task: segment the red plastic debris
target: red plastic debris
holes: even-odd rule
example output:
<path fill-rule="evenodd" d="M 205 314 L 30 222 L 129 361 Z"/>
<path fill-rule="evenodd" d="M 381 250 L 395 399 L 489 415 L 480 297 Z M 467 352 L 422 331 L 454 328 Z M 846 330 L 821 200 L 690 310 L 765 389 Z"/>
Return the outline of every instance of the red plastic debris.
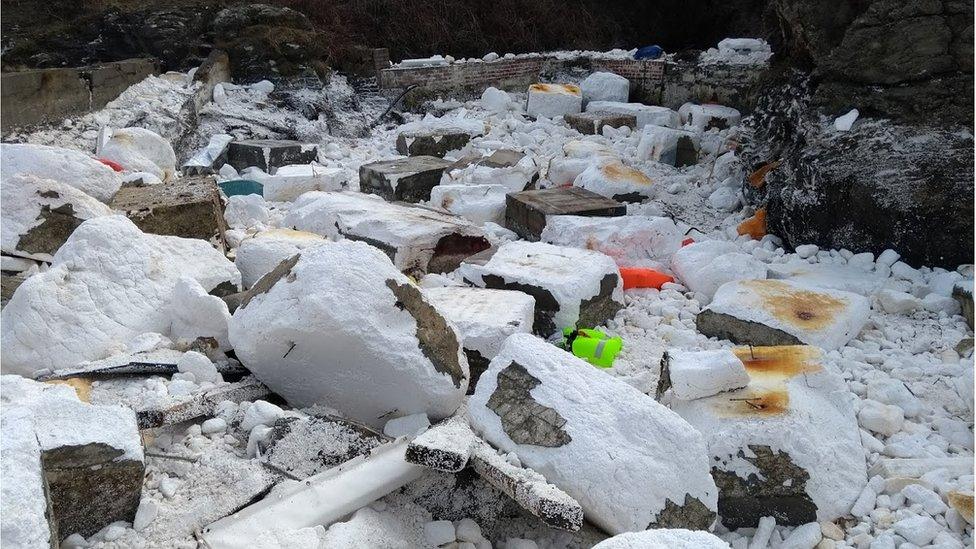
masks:
<path fill-rule="evenodd" d="M 119 164 L 111 160 L 103 158 L 98 158 L 97 160 L 113 169 L 116 172 L 121 172 L 125 169 Z"/>
<path fill-rule="evenodd" d="M 695 242 L 693 238 L 689 237 L 684 239 L 681 243 L 682 247 L 692 244 Z"/>

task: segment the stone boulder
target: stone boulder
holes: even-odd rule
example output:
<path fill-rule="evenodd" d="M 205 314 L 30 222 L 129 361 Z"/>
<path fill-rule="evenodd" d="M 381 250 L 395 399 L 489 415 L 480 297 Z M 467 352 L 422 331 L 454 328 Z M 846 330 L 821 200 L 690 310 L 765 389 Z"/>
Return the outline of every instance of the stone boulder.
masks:
<path fill-rule="evenodd" d="M 5 180 L 19 173 L 25 173 L 74 187 L 102 202 L 109 203 L 122 184 L 121 177 L 108 166 L 79 151 L 57 147 L 27 144 L 9 144 L 5 143 L 0 146 L 0 178 Z"/>
<path fill-rule="evenodd" d="M 380 429 L 389 418 L 425 412 L 432 421 L 450 416 L 458 407 L 469 383 L 468 363 L 462 351 L 460 336 L 405 275 L 401 274 L 383 252 L 367 244 L 348 240 L 307 249 L 283 262 L 254 286 L 235 312 L 229 327 L 230 340 L 239 359 L 255 376 L 297 408 L 320 404 L 338 409 L 353 419 Z"/>
<path fill-rule="evenodd" d="M 469 401 L 468 415 L 473 429 L 502 451 L 516 453 L 523 464 L 536 471 L 579 502 L 588 520 L 612 534 L 656 528 L 709 529 L 714 521 L 718 494 L 709 472 L 708 451 L 702 436 L 671 411 L 638 390 L 532 335 L 516 334 L 507 339 Z"/>
<path fill-rule="evenodd" d="M 29 376 L 39 370 L 71 367 L 81 362 L 100 359 L 122 351 L 122 344 L 145 332 L 167 333 L 172 322 L 167 305 L 180 276 L 190 276 L 210 293 L 233 291 L 240 285 L 240 273 L 220 252 L 203 240 L 145 234 L 125 217 L 112 215 L 91 219 L 79 225 L 54 256 L 50 269 L 30 277 L 21 284 L 3 311 L 0 331 L 3 371 Z"/>
<path fill-rule="evenodd" d="M 85 220 L 113 214 L 109 207 L 74 187 L 61 183 L 25 174 L 20 174 L 10 177 L 3 177 L 0 181 L 0 206 L 2 226 L 0 230 L 0 248 L 5 254 L 49 261 L 74 230 Z"/>
<path fill-rule="evenodd" d="M 266 79 L 278 81 L 295 77 L 308 76 L 327 77 L 327 38 L 315 28 L 305 15 L 290 8 L 260 4 L 245 4 L 226 8 L 216 14 L 213 25 L 216 46 L 229 54 L 234 82 L 251 83 Z"/>

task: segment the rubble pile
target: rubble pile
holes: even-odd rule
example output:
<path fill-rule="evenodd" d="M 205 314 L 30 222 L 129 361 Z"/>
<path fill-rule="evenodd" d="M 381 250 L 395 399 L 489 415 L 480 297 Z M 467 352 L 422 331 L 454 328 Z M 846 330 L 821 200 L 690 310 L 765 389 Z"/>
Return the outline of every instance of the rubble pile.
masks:
<path fill-rule="evenodd" d="M 50 128 L 17 134 L 25 143 L 2 144 L 2 283 L 0 430 L 2 505 L 0 540 L 11 547 L 268 548 L 437 547 L 459 549 L 521 548 L 956 549 L 973 544 L 973 264 L 951 270 L 902 262 L 897 249 L 880 253 L 784 244 L 745 196 L 772 169 L 748 174 L 735 148 L 750 112 L 709 102 L 664 106 L 630 102 L 630 81 L 621 74 L 581 71 L 511 93 L 488 87 L 478 100 L 432 100 L 424 117 L 405 112 L 389 118 L 376 91 L 355 96 L 340 74 L 305 89 L 276 72 L 273 83 L 205 82 L 180 73 L 151 78 L 56 140 Z M 762 40 L 728 38 L 701 56 L 710 65 L 765 62 L 774 54 Z M 220 27 L 252 30 L 291 11 L 251 11 L 236 19 L 222 12 Z M 351 108 L 341 121 L 310 107 L 324 95 Z M 233 67 L 253 82 L 273 58 Z M 173 114 L 173 99 L 201 101 L 189 117 Z M 378 122 L 351 133 L 337 129 L 369 118 Z M 137 103 L 156 85 L 166 101 Z M 302 18 L 280 27 L 311 35 Z M 299 57 L 291 68 L 320 65 Z M 448 60 L 417 60 L 436 68 Z"/>

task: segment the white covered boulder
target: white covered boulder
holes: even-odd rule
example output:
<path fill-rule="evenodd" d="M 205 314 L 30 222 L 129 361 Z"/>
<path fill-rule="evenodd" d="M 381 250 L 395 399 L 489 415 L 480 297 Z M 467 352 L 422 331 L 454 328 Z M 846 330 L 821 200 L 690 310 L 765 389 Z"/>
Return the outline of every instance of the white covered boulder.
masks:
<path fill-rule="evenodd" d="M 549 217 L 541 235 L 541 241 L 552 244 L 594 250 L 609 256 L 620 266 L 648 266 L 656 268 L 667 266 L 672 255 L 681 247 L 682 233 L 671 219 L 662 217 L 625 216 L 621 217 L 599 217 L 561 215 Z"/>
<path fill-rule="evenodd" d="M 696 318 L 698 330 L 706 336 L 730 340 L 736 343 L 758 345 L 780 345 L 801 344 L 815 345 L 827 350 L 838 349 L 857 336 L 867 321 L 870 313 L 870 301 L 863 296 L 848 292 L 810 287 L 782 280 L 737 280 L 725 284 L 719 288 L 712 301 Z"/>
<path fill-rule="evenodd" d="M 348 185 L 349 176 L 344 169 L 304 164 L 299 165 L 288 165 L 279 167 L 273 175 L 260 176 L 258 180 L 263 186 L 263 197 L 269 201 L 292 201 L 305 192 L 314 191 L 337 191 L 345 189 Z"/>
<path fill-rule="evenodd" d="M 461 264 L 458 272 L 471 284 L 482 287 L 523 291 L 535 298 L 534 332 L 547 337 L 566 327 L 596 327 L 612 317 L 623 307 L 622 283 L 618 268 L 611 258 L 601 253 L 583 249 L 557 246 L 540 242 L 513 241 L 501 245 L 486 259 L 483 253 Z"/>
<path fill-rule="evenodd" d="M 738 348 L 734 352 L 743 363 L 750 380 L 745 388 L 693 400 L 673 400 L 671 407 L 707 439 L 712 474 L 719 489 L 719 518 L 727 528 L 756 527 L 763 516 L 773 516 L 780 525 L 798 525 L 820 521 L 832 521 L 848 513 L 867 481 L 865 458 L 848 388 L 836 371 L 825 363 L 820 349 L 808 346 Z"/>
<path fill-rule="evenodd" d="M 536 471 L 579 502 L 587 519 L 611 534 L 655 528 L 709 529 L 717 511 L 717 489 L 709 473 L 707 450 L 703 436 L 670 410 L 638 390 L 532 335 L 516 334 L 508 338 L 482 378 L 469 402 L 468 413 L 472 427 L 486 440 L 503 451 L 516 454 L 522 464 Z"/>
<path fill-rule="evenodd" d="M 699 294 L 699 301 L 706 304 L 710 301 L 719 287 L 730 281 L 748 279 L 766 279 L 767 268 L 765 264 L 750 255 L 739 252 L 737 247 L 731 242 L 712 240 L 707 240 L 682 247 L 671 257 L 671 269 L 682 283 L 691 290 Z"/>
<path fill-rule="evenodd" d="M 435 186 L 431 191 L 430 205 L 441 208 L 453 214 L 464 218 L 479 225 L 489 222 L 504 225 L 506 205 L 506 195 L 512 191 L 502 185 L 442 185 Z"/>
<path fill-rule="evenodd" d="M 741 114 L 738 110 L 731 107 L 713 104 L 703 104 L 685 103 L 679 108 L 678 112 L 682 124 L 692 127 L 700 131 L 706 131 L 714 128 L 720 130 L 728 129 L 738 124 L 741 119 Z"/>
<path fill-rule="evenodd" d="M 325 238 L 315 233 L 285 229 L 270 229 L 256 234 L 243 240 L 238 248 L 234 263 L 241 273 L 243 288 L 251 288 L 261 277 L 270 272 L 282 261 L 300 252 L 301 250 L 328 242 Z"/>
<path fill-rule="evenodd" d="M 682 167 L 696 164 L 701 146 L 698 134 L 686 130 L 648 124 L 643 128 L 637 150 L 637 158 L 641 160 L 651 160 L 671 165 L 677 167 Z"/>
<path fill-rule="evenodd" d="M 552 118 L 568 114 L 581 112 L 582 106 L 582 94 L 579 87 L 573 84 L 555 84 L 537 83 L 529 86 L 526 111 L 530 116 Z"/>
<path fill-rule="evenodd" d="M 457 409 L 468 386 L 469 372 L 458 334 L 405 275 L 401 274 L 381 251 L 365 243 L 347 240 L 307 249 L 279 265 L 257 285 L 235 311 L 230 326 L 230 339 L 240 361 L 261 381 L 297 408 L 320 404 L 335 408 L 355 419 L 380 429 L 390 417 L 424 413 L 434 422 L 449 416 Z"/>
<path fill-rule="evenodd" d="M 96 153 L 99 157 L 116 162 L 129 172 L 144 172 L 152 174 L 164 182 L 171 180 L 176 175 L 176 154 L 170 142 L 151 130 L 138 127 L 130 127 L 120 129 L 104 128 L 98 144 Z"/>
<path fill-rule="evenodd" d="M 184 275 L 193 278 L 207 291 L 234 291 L 240 284 L 240 274 L 232 263 L 206 241 L 142 233 L 127 217 L 113 215 L 95 218 L 82 223 L 54 256 L 51 268 L 24 281 L 3 310 L 0 337 L 3 371 L 29 376 L 39 370 L 71 367 L 81 362 L 101 359 L 120 352 L 127 341 L 146 332 L 167 333 L 171 322 L 168 305 L 178 279 Z"/>
<path fill-rule="evenodd" d="M 5 143 L 0 146 L 0 178 L 6 180 L 19 173 L 28 174 L 74 187 L 104 203 L 109 203 L 119 189 L 122 183 L 121 177 L 111 168 L 86 154 L 79 151 L 57 147 L 28 144 L 9 144 Z"/>
<path fill-rule="evenodd" d="M 221 350 L 229 350 L 228 325 L 231 316 L 226 303 L 219 297 L 208 294 L 201 284 L 192 278 L 184 276 L 180 278 L 175 285 L 170 303 L 170 308 L 172 317 L 170 334 L 175 341 L 193 342 L 198 338 L 214 338 Z"/>
<path fill-rule="evenodd" d="M 628 166 L 616 159 L 607 159 L 592 163 L 574 179 L 574 185 L 612 199 L 627 202 L 640 202 L 653 196 L 655 190 L 654 181 L 639 169 Z"/>
<path fill-rule="evenodd" d="M 73 230 L 85 220 L 113 214 L 108 206 L 74 187 L 63 183 L 26 174 L 18 174 L 0 179 L 0 247 L 5 254 L 46 261 L 50 261 L 53 255 L 67 239 Z"/>
<path fill-rule="evenodd" d="M 636 122 L 636 127 L 640 129 L 649 124 L 677 128 L 680 124 L 679 114 L 673 110 L 665 107 L 648 105 L 640 103 L 633 103 L 606 101 L 592 101 L 587 104 L 586 112 L 606 113 L 635 116 Z"/>
<path fill-rule="evenodd" d="M 609 72 L 595 72 L 586 77 L 581 83 L 580 86 L 582 93 L 584 106 L 591 101 L 605 101 L 626 103 L 629 97 L 630 85 L 629 81 L 625 77 Z"/>

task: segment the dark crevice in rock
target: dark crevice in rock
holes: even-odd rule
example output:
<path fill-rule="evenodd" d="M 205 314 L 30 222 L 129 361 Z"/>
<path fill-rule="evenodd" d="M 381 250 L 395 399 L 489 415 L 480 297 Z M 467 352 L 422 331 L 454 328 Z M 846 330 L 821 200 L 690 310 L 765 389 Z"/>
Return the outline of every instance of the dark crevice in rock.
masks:
<path fill-rule="evenodd" d="M 548 447 L 560 447 L 572 441 L 571 437 L 563 428 L 567 421 L 554 409 L 544 406 L 533 399 L 530 393 L 533 388 L 541 384 L 540 380 L 531 375 L 523 366 L 514 361 L 498 373 L 497 386 L 486 405 L 499 416 L 505 433 L 516 443 Z"/>

